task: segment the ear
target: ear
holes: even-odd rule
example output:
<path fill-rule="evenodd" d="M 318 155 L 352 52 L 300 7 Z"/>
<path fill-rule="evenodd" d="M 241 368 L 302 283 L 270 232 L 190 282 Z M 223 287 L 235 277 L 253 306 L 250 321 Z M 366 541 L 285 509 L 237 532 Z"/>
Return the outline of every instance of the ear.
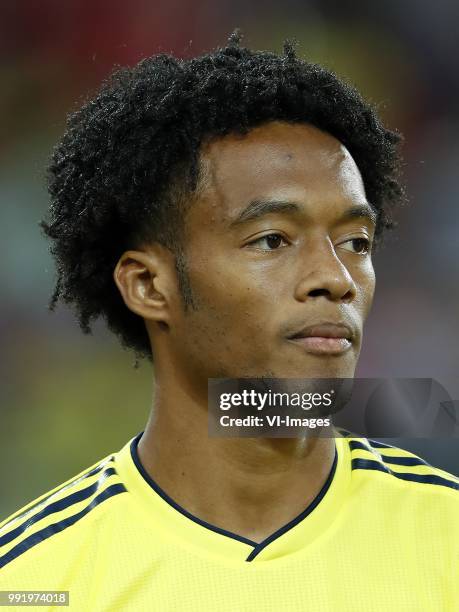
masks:
<path fill-rule="evenodd" d="M 174 286 L 173 277 L 173 257 L 170 251 L 158 244 L 154 244 L 145 248 L 145 250 L 130 250 L 123 253 L 115 268 L 113 277 L 127 307 L 133 312 L 148 320 L 168 323 L 170 313 L 171 300 L 173 297 Z"/>

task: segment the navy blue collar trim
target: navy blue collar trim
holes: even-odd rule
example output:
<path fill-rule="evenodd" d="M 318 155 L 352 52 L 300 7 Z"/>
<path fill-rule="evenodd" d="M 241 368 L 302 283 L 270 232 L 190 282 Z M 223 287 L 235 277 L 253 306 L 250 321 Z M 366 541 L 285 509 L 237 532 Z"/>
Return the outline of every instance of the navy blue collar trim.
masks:
<path fill-rule="evenodd" d="M 132 458 L 138 470 L 146 482 L 169 504 L 176 510 L 187 517 L 200 525 L 220 534 L 230 537 L 253 547 L 257 546 L 257 543 L 249 539 L 226 530 L 210 524 L 200 519 L 189 512 L 174 501 L 148 474 L 140 461 L 137 450 L 138 443 L 143 433 L 143 431 L 132 440 L 130 449 Z"/>
<path fill-rule="evenodd" d="M 336 471 L 336 466 L 338 462 L 338 456 L 335 443 L 335 456 L 330 471 L 324 484 L 316 496 L 305 510 L 295 518 L 263 540 L 263 541 L 256 545 L 255 547 L 245 561 L 252 561 L 266 546 L 297 525 L 311 513 L 319 504 L 330 487 L 331 484 Z"/>
<path fill-rule="evenodd" d="M 333 480 L 337 465 L 337 452 L 335 444 L 335 453 L 333 463 L 329 474 L 321 490 L 311 503 L 295 518 L 266 538 L 262 542 L 258 543 L 237 534 L 215 526 L 200 519 L 189 512 L 174 501 L 149 475 L 141 463 L 139 458 L 137 449 L 139 441 L 144 432 L 142 431 L 131 442 L 130 450 L 133 461 L 139 472 L 149 486 L 153 488 L 155 492 L 177 511 L 202 526 L 213 531 L 249 545 L 254 548 L 245 561 L 252 561 L 265 547 L 298 524 L 314 510 L 323 498 L 328 490 Z"/>

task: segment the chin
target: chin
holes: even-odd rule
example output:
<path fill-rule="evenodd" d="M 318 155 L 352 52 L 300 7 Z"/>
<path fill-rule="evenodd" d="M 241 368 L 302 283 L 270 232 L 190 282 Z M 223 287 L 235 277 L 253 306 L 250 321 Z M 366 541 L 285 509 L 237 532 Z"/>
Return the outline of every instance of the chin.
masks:
<path fill-rule="evenodd" d="M 312 360 L 309 364 L 302 363 L 297 366 L 293 366 L 286 368 L 278 368 L 278 373 L 274 377 L 283 378 L 353 378 L 355 373 L 356 363 L 343 363 L 344 360 L 339 364 L 336 359 L 331 360 L 321 357 L 320 361 L 316 360 Z"/>

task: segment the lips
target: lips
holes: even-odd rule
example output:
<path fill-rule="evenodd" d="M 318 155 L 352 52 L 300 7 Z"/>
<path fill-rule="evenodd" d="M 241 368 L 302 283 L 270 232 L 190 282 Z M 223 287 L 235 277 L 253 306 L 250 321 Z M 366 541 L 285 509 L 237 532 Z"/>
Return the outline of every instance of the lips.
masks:
<path fill-rule="evenodd" d="M 354 334 L 350 327 L 341 323 L 337 324 L 337 323 L 326 322 L 308 326 L 295 333 L 288 338 L 293 339 L 312 337 L 335 338 L 344 338 L 352 341 Z"/>
<path fill-rule="evenodd" d="M 305 327 L 288 337 L 289 340 L 310 353 L 317 354 L 340 354 L 345 352 L 351 348 L 353 339 L 355 335 L 354 331 L 348 326 L 342 323 L 322 322 Z"/>

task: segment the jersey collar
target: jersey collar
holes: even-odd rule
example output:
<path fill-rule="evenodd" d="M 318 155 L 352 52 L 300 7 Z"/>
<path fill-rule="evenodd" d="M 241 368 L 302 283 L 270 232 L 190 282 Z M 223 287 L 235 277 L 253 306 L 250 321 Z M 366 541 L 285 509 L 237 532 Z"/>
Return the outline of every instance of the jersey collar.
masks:
<path fill-rule="evenodd" d="M 328 477 L 321 490 L 312 502 L 295 518 L 266 538 L 260 543 L 253 542 L 248 539 L 210 524 L 193 515 L 170 498 L 147 473 L 140 461 L 137 451 L 138 443 L 143 433 L 141 432 L 127 443 L 116 455 L 118 471 L 126 487 L 141 508 L 144 519 L 165 537 L 170 538 L 180 545 L 229 561 L 249 562 L 253 564 L 279 559 L 306 550 L 316 538 L 329 529 L 336 518 L 347 493 L 351 474 L 350 465 L 349 448 L 345 439 L 340 437 L 335 438 L 335 458 Z"/>

